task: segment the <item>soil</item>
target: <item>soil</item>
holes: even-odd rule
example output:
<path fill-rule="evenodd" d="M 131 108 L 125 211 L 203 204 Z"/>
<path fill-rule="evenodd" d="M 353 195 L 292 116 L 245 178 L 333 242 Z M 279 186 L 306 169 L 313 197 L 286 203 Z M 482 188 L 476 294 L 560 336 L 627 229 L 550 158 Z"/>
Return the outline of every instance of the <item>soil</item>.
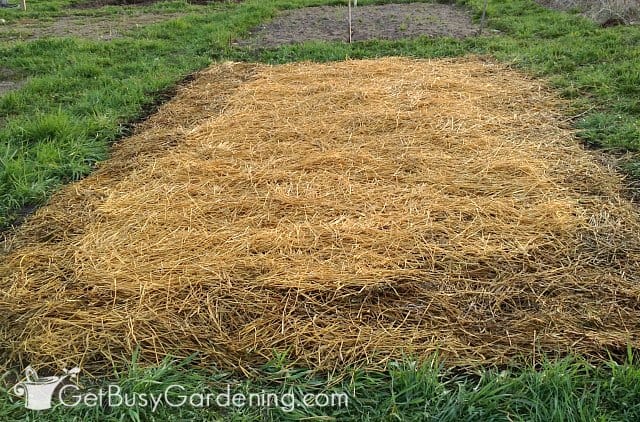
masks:
<path fill-rule="evenodd" d="M 0 96 L 9 91 L 18 88 L 25 83 L 15 72 L 9 69 L 0 67 Z"/>
<path fill-rule="evenodd" d="M 466 9 L 446 4 L 409 3 L 354 7 L 352 14 L 352 41 L 376 39 L 385 39 L 389 40 L 415 38 L 423 36 L 434 37 L 446 36 L 460 38 L 476 35 L 479 27 L 473 23 L 470 15 Z M 341 41 L 348 42 L 348 7 L 340 7 L 320 6 L 286 11 L 271 21 L 252 30 L 250 38 L 238 41 L 234 44 L 241 46 L 250 46 L 258 48 L 271 48 L 283 45 L 313 40 L 322 41 Z"/>
<path fill-rule="evenodd" d="M 81 9 L 99 8 L 105 6 L 143 6 L 158 3 L 165 0 L 77 0 L 71 4 L 74 8 Z M 201 5 L 213 3 L 218 3 L 227 0 L 187 0 L 187 3 L 194 5 Z M 239 2 L 238 0 L 234 0 L 234 2 Z"/>
<path fill-rule="evenodd" d="M 43 21 L 31 19 L 23 19 L 7 23 L 0 27 L 0 41 L 32 40 L 47 37 L 57 37 L 74 36 L 97 40 L 108 40 L 125 36 L 130 31 L 151 24 L 179 17 L 183 14 L 172 13 L 168 14 L 154 13 L 138 13 L 136 14 L 121 14 L 105 16 L 65 16 L 52 21 Z"/>

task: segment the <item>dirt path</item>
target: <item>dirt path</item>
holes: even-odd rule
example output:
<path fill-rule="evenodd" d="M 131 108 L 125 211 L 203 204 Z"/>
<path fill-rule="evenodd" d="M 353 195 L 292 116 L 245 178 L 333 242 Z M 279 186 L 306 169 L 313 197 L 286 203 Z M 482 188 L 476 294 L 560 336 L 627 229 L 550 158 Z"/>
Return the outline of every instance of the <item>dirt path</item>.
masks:
<path fill-rule="evenodd" d="M 418 38 L 422 36 L 437 37 L 446 36 L 460 38 L 472 36 L 477 32 L 478 28 L 472 21 L 468 12 L 464 8 L 441 4 L 412 3 L 408 4 L 392 4 L 372 6 L 359 6 L 353 10 L 353 40 Z M 328 41 L 348 41 L 348 7 L 333 7 L 323 6 L 292 10 L 285 12 L 271 21 L 254 29 L 250 38 L 238 41 L 236 45 L 270 48 L 288 44 L 313 40 Z"/>

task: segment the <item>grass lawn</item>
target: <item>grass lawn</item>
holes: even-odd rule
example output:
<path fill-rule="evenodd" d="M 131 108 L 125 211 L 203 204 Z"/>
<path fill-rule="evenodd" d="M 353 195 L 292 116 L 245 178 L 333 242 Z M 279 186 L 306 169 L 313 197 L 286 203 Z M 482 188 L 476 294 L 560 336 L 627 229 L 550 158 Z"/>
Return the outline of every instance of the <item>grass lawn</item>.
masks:
<path fill-rule="evenodd" d="M 477 371 L 454 372 L 434 359 L 418 366 L 410 360 L 392 365 L 384 373 L 352 370 L 337 376 L 311 373 L 303 369 L 288 368 L 275 361 L 247 376 L 239 376 L 219 371 L 189 370 L 189 362 L 167 362 L 154 368 L 142 369 L 132 363 L 128 371 L 106 379 L 82 382 L 82 393 L 107 391 L 117 391 L 110 400 L 106 395 L 100 403 L 112 403 L 111 407 L 102 407 L 94 402 L 76 398 L 74 390 L 51 410 L 33 411 L 25 409 L 22 399 L 11 398 L 5 391 L 0 391 L 0 418 L 5 421 L 23 420 L 88 421 L 156 420 L 161 421 L 209 420 L 254 421 L 264 420 L 441 421 L 630 421 L 640 419 L 640 368 L 633 363 L 594 366 L 583 360 L 567 358 L 556 362 L 539 364 L 536 368 L 526 365 L 513 369 L 488 369 Z M 264 406 L 244 406 L 226 400 L 225 396 L 271 394 L 280 398 Z M 153 409 L 150 398 L 144 405 L 140 397 L 163 396 L 168 391 L 168 398 Z M 215 398 L 208 402 L 198 398 L 211 393 Z M 172 407 L 184 401 L 187 396 L 187 405 Z M 315 394 L 313 401 L 305 398 L 308 394 Z M 126 396 L 130 405 L 123 404 Z"/>
<path fill-rule="evenodd" d="M 626 152 L 620 166 L 638 181 L 640 177 L 640 26 L 621 26 L 604 29 L 581 17 L 541 9 L 531 0 L 489 0 L 488 25 L 500 34 L 462 40 L 369 41 L 352 44 L 314 42 L 257 52 L 231 46 L 231 42 L 282 9 L 343 2 L 315 0 L 249 0 L 243 3 L 221 3 L 198 7 L 177 1 L 145 6 L 137 9 L 160 13 L 184 13 L 182 17 L 130 31 L 127 37 L 102 42 L 78 38 L 46 38 L 29 42 L 0 40 L 0 67 L 28 79 L 24 86 L 0 97 L 0 227 L 7 227 L 27 210 L 44 203 L 57 186 L 87 175 L 109 152 L 110 145 L 130 132 L 132 123 L 150 113 L 168 95 L 177 82 L 214 61 L 241 60 L 280 63 L 303 60 L 326 61 L 396 55 L 434 57 L 486 54 L 548 80 L 573 105 L 569 118 L 586 144 L 607 151 L 615 158 Z M 286 359 L 278 360 L 248 376 L 190 369 L 189 362 L 167 364 L 143 370 L 133 363 L 127 373 L 114 374 L 113 379 L 83 380 L 86 390 L 117 382 L 125 392 L 135 393 L 163 392 L 169 384 L 179 384 L 192 392 L 220 391 L 230 383 L 232 391 L 290 393 L 299 399 L 307 392 L 347 392 L 349 407 L 296 407 L 292 410 L 264 407 L 225 408 L 161 407 L 154 412 L 144 407 L 61 407 L 45 413 L 24 410 L 23 401 L 0 391 L 0 420 L 278 420 L 327 415 L 340 420 L 640 420 L 640 370 L 630 351 L 625 364 L 601 363 L 594 366 L 577 357 L 531 366 L 525 364 L 513 369 L 453 370 L 434 361 L 417 367 L 408 359 L 383 373 L 354 370 L 339 374 L 316 374 L 285 366 Z M 127 12 L 115 7 L 100 9 L 70 9 L 69 1 L 45 0 L 29 3 L 29 12 L 0 8 L 0 17 L 10 22 L 21 17 L 42 20 L 69 15 L 106 17 Z M 479 16 L 483 0 L 462 0 Z"/>

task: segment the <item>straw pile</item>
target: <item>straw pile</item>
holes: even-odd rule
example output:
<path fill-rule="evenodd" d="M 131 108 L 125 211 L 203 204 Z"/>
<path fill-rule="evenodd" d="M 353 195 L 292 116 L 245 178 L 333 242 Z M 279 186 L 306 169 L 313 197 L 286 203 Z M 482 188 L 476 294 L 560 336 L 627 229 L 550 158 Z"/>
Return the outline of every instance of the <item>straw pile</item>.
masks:
<path fill-rule="evenodd" d="M 632 205 L 620 197 L 620 180 L 579 147 L 561 123 L 560 102 L 537 81 L 497 64 L 476 59 L 428 61 L 392 58 L 327 64 L 294 64 L 277 67 L 227 64 L 204 73 L 122 145 L 95 175 L 65 188 L 23 226 L 12 241 L 1 266 L 0 335 L 4 362 L 61 365 L 77 364 L 98 369 L 127 362 L 137 346 L 146 362 L 198 352 L 204 362 L 227 368 L 249 368 L 269 360 L 275 352 L 286 352 L 294 362 L 324 369 L 351 364 L 379 367 L 403 355 L 425 356 L 437 350 L 453 364 L 499 363 L 520 355 L 573 352 L 596 356 L 640 342 L 640 220 Z"/>

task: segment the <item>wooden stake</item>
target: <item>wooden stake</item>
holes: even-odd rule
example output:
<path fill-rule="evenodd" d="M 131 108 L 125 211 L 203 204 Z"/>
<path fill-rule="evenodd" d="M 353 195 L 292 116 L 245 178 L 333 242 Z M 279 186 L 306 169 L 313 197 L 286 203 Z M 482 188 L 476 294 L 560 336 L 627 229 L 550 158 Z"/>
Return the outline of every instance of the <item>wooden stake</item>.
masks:
<path fill-rule="evenodd" d="M 488 0 L 485 0 L 484 2 L 482 15 L 481 18 L 480 28 L 478 32 L 478 35 L 481 35 L 485 24 L 486 14 Z"/>
<path fill-rule="evenodd" d="M 349 30 L 349 34 L 348 39 L 349 43 L 352 43 L 352 15 L 351 0 L 349 0 L 348 5 L 348 16 Z"/>

